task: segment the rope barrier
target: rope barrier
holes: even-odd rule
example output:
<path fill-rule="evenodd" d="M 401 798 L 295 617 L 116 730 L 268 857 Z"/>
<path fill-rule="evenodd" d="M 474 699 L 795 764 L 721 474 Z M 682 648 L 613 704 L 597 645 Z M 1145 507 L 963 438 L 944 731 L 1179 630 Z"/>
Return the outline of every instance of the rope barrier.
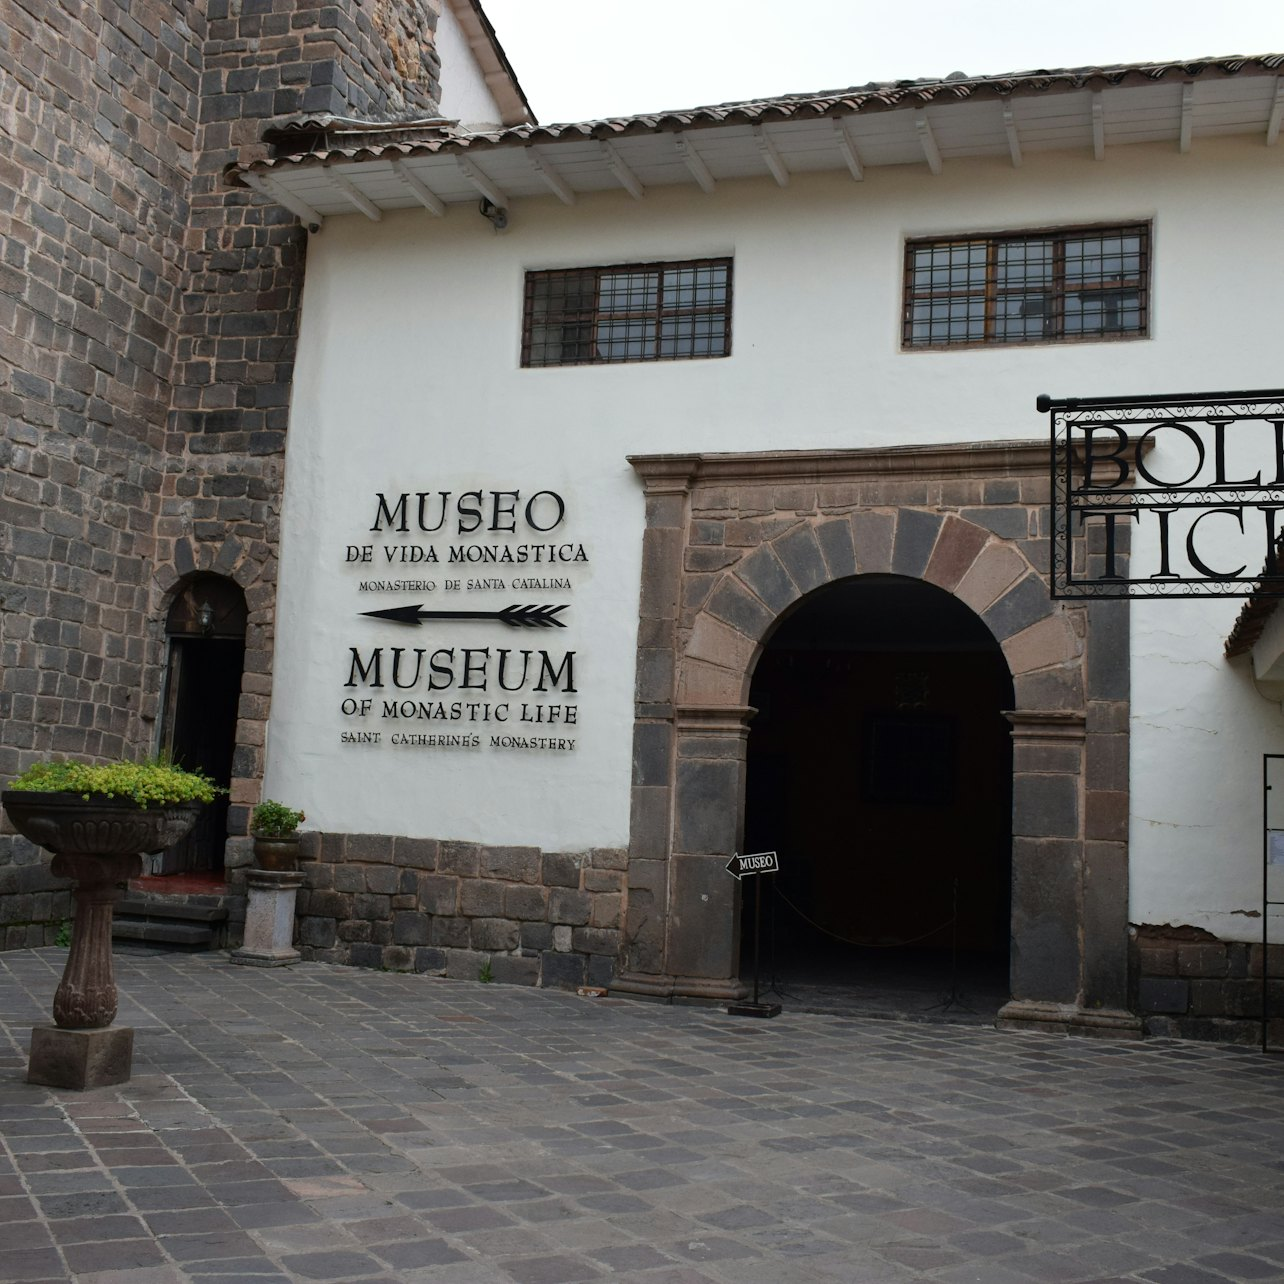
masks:
<path fill-rule="evenodd" d="M 781 891 L 777 888 L 776 895 L 796 914 L 813 928 L 834 939 L 856 947 L 875 949 L 883 948 L 892 949 L 920 942 L 940 932 L 951 925 L 956 921 L 957 915 L 952 915 L 941 924 L 917 937 L 891 943 L 862 941 L 843 936 L 828 929 L 805 914 Z"/>

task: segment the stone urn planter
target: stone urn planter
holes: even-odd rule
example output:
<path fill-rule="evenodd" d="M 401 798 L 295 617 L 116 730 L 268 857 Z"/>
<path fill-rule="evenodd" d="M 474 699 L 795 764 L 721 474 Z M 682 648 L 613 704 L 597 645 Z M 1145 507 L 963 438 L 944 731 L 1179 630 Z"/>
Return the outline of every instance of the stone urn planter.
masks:
<path fill-rule="evenodd" d="M 297 868 L 300 846 L 300 834 L 294 834 L 270 837 L 257 835 L 253 835 L 253 847 L 255 867 L 261 870 L 277 872 L 294 872 Z"/>
<path fill-rule="evenodd" d="M 127 1081 L 131 1069 L 133 1032 L 129 1027 L 111 1028 L 119 1005 L 111 952 L 113 910 L 126 881 L 141 872 L 141 853 L 162 850 L 183 838 L 196 821 L 200 804 L 188 803 L 145 808 L 125 798 L 13 789 L 0 793 L 0 802 L 19 834 L 53 853 L 52 874 L 72 881 L 75 913 L 68 959 L 53 1001 L 54 1026 L 33 1029 L 28 1081 L 54 1086 L 83 1088 Z"/>

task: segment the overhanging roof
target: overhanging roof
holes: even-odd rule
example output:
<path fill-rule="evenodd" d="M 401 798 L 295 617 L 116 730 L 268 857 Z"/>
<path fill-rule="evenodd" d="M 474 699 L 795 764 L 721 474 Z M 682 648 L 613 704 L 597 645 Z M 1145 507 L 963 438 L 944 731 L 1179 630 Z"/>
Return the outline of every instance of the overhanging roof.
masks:
<path fill-rule="evenodd" d="M 451 203 L 476 203 L 480 196 L 505 209 L 518 199 L 553 196 L 571 205 L 581 193 L 624 189 L 640 200 L 652 186 L 696 185 L 710 193 L 722 182 L 770 174 L 783 187 L 796 174 L 844 169 L 858 182 L 870 166 L 922 165 L 937 173 L 958 157 L 998 156 L 1019 167 L 1025 155 L 1054 150 L 1081 150 L 1102 159 L 1109 148 L 1141 143 L 1170 143 L 1184 153 L 1202 139 L 1255 134 L 1269 147 L 1277 144 L 1284 115 L 1284 54 L 1265 55 L 888 83 L 811 95 L 794 95 L 653 114 L 544 126 L 526 124 L 492 133 L 470 133 L 445 120 L 363 124 L 322 117 L 286 123 L 264 133 L 276 154 L 227 168 L 229 184 L 252 188 L 290 209 L 307 224 L 319 225 L 326 216 L 361 212 L 376 221 L 387 209 L 424 208 L 440 217 Z"/>
<path fill-rule="evenodd" d="M 1275 555 L 1263 568 L 1252 595 L 1246 600 L 1225 643 L 1224 652 L 1229 659 L 1252 651 L 1257 645 L 1268 625 L 1284 603 L 1284 584 L 1278 569 L 1284 561 L 1284 536 L 1275 545 Z"/>

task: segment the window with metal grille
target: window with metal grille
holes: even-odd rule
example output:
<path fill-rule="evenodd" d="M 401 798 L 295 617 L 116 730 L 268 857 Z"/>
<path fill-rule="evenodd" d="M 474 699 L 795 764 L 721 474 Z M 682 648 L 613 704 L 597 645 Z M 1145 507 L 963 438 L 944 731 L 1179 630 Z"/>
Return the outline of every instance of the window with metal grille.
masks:
<path fill-rule="evenodd" d="M 1149 229 L 1145 224 L 1127 226 L 911 241 L 907 243 L 902 343 L 909 348 L 1145 337 L 1148 331 Z"/>
<path fill-rule="evenodd" d="M 522 367 L 649 361 L 728 356 L 730 344 L 732 266 L 730 258 L 701 260 L 534 272 L 526 273 L 522 353 Z"/>

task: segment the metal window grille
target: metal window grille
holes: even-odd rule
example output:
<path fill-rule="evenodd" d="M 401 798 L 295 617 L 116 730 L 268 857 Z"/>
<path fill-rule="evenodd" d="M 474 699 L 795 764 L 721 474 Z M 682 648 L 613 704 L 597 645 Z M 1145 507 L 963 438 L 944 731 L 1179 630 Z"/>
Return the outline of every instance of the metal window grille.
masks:
<path fill-rule="evenodd" d="M 521 364 L 530 367 L 668 360 L 727 356 L 730 351 L 732 268 L 731 259 L 701 260 L 534 272 L 526 273 Z"/>
<path fill-rule="evenodd" d="M 913 241 L 907 243 L 902 343 L 907 348 L 1056 341 L 1099 340 L 1144 337 L 1148 331 L 1149 272 L 1149 227 L 1143 224 L 1116 227 L 1068 229 L 1044 232 Z"/>

